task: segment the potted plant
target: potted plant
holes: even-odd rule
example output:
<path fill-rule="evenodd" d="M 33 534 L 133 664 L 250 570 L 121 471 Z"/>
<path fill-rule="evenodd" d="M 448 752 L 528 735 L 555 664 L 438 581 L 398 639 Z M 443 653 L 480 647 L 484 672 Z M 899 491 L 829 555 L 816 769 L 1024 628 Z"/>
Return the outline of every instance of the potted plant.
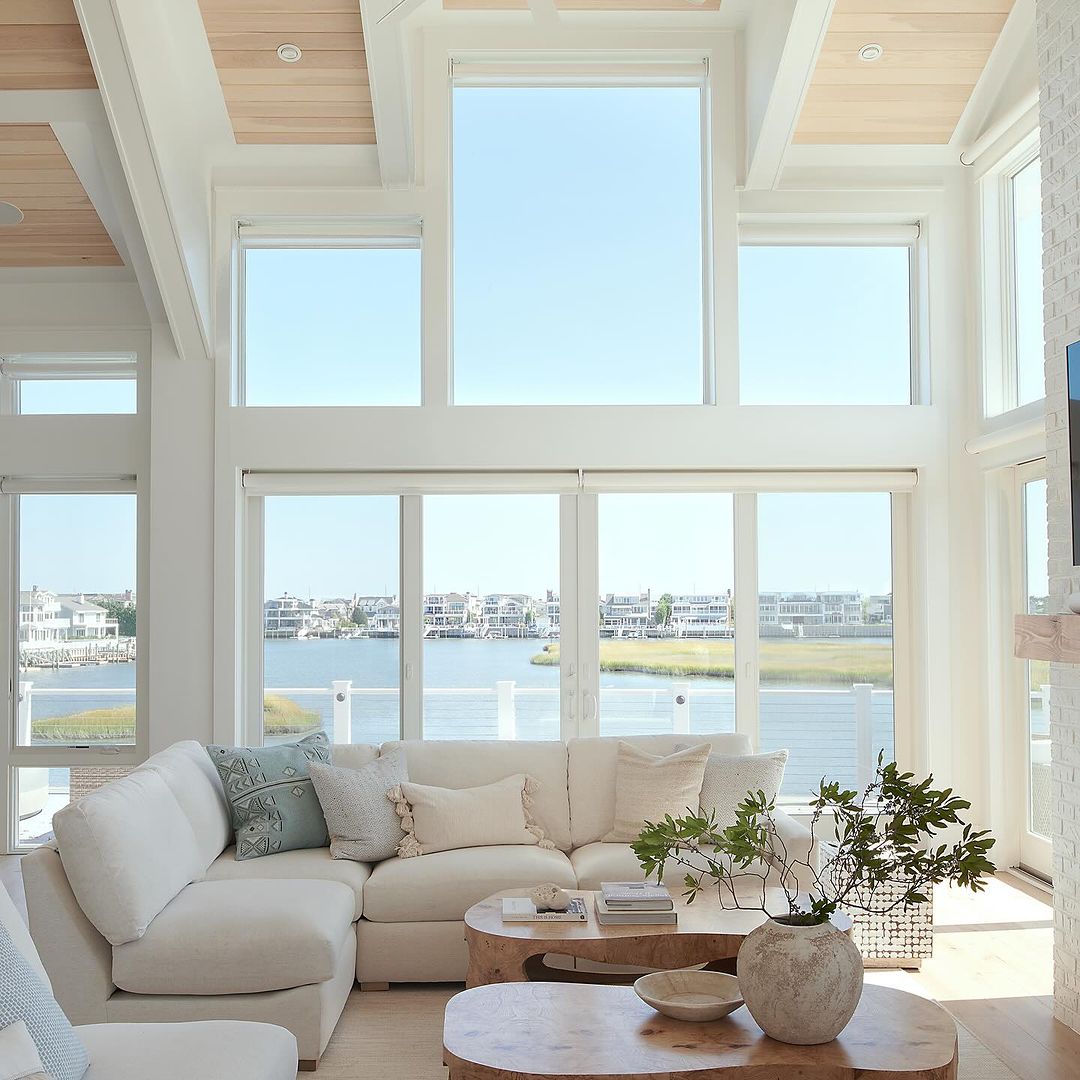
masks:
<path fill-rule="evenodd" d="M 661 879 L 672 866 L 684 869 L 688 904 L 703 890 L 715 887 L 723 907 L 761 910 L 769 917 L 744 940 L 736 962 L 741 991 L 750 1014 L 767 1035 L 784 1043 L 813 1044 L 833 1040 L 852 1018 L 862 992 L 863 961 L 851 938 L 832 918 L 844 910 L 884 913 L 900 905 L 924 904 L 927 885 L 949 882 L 980 892 L 994 867 L 987 856 L 994 842 L 987 831 L 977 831 L 960 817 L 971 805 L 948 789 L 934 789 L 932 776 L 918 782 L 879 755 L 875 777 L 862 794 L 823 779 L 810 802 L 813 845 L 824 816 L 832 818 L 835 854 L 820 866 L 790 856 L 775 827 L 774 804 L 761 791 L 750 793 L 735 811 L 735 824 L 721 829 L 713 811 L 648 823 L 632 846 L 646 874 Z M 770 870 L 775 871 L 785 904 L 767 911 L 765 883 Z M 875 895 L 882 886 L 899 882 L 907 886 L 897 898 L 875 905 Z M 949 843 L 932 843 L 944 829 L 960 830 Z M 798 876 L 811 883 L 809 894 L 798 892 Z"/>

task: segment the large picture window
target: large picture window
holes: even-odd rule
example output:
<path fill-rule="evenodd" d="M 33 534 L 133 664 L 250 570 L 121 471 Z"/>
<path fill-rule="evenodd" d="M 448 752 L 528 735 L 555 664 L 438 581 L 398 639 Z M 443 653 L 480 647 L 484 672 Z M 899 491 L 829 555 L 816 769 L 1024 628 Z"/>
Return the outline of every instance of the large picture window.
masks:
<path fill-rule="evenodd" d="M 584 86 L 456 85 L 453 94 L 453 396 L 456 404 L 690 404 L 703 402 L 705 341 L 703 312 L 702 85 Z"/>
<path fill-rule="evenodd" d="M 910 245 L 743 244 L 739 252 L 740 401 L 745 404 L 855 405 L 908 404 L 912 402 L 913 318 L 911 299 L 911 249 Z"/>

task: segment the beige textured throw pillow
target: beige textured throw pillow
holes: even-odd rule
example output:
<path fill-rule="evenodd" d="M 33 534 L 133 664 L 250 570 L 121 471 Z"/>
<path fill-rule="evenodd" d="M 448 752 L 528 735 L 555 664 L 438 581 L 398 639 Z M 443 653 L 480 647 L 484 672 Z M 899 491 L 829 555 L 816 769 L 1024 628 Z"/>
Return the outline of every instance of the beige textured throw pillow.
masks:
<path fill-rule="evenodd" d="M 703 814 L 715 811 L 718 829 L 723 830 L 736 823 L 736 809 L 746 798 L 748 793 L 763 791 L 768 802 L 776 799 L 782 784 L 789 753 L 784 749 L 767 753 L 737 756 L 713 754 L 708 759 L 700 795 L 700 804 Z"/>
<path fill-rule="evenodd" d="M 533 794 L 540 784 L 535 779 L 519 773 L 492 784 L 466 789 L 450 789 L 403 782 L 389 790 L 388 797 L 395 805 L 405 836 L 398 847 L 398 857 L 405 858 L 451 849 L 499 845 L 538 845 L 549 849 L 555 847 L 531 817 L 530 808 Z"/>
<path fill-rule="evenodd" d="M 656 823 L 669 813 L 674 817 L 684 816 L 698 807 L 704 773 L 712 747 L 706 743 L 678 751 L 668 756 L 654 755 L 630 743 L 620 741 L 616 769 L 615 815 L 613 829 L 603 838 L 604 842 L 630 843 L 638 837 L 646 821 Z"/>

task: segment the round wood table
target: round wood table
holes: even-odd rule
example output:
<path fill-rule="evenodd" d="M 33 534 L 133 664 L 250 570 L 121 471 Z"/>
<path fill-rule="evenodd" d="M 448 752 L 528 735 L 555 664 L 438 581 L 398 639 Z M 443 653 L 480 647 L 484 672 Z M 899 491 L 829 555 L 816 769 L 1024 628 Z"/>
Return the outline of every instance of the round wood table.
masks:
<path fill-rule="evenodd" d="M 594 892 L 572 892 L 584 898 L 589 911 L 589 922 L 502 922 L 502 897 L 527 895 L 528 890 L 503 891 L 469 908 L 464 917 L 469 958 L 466 987 L 521 981 L 632 982 L 636 976 L 559 969 L 544 963 L 546 954 L 558 954 L 604 964 L 671 970 L 705 964 L 715 969 L 734 971 L 734 960 L 745 937 L 766 919 L 762 910 L 724 910 L 714 892 L 701 894 L 691 905 L 680 895 L 673 896 L 679 920 L 676 925 L 601 925 L 596 917 Z M 778 913 L 788 910 L 782 890 L 766 889 L 766 907 Z M 839 913 L 832 920 L 842 931 L 851 932 L 851 919 Z"/>
<path fill-rule="evenodd" d="M 630 987 L 547 983 L 516 983 L 478 987 L 458 994 L 447 1005 L 444 1030 L 444 1060 L 451 1080 L 727 1080 L 790 1076 L 803 1080 L 953 1080 L 957 1074 L 957 1032 L 951 1016 L 935 1002 L 891 988 L 868 984 L 852 1021 L 835 1041 L 817 1046 L 796 1046 L 773 1041 L 764 1035 L 743 1006 L 724 1019 L 706 1023 L 681 1022 L 664 1017 L 642 1002 Z"/>

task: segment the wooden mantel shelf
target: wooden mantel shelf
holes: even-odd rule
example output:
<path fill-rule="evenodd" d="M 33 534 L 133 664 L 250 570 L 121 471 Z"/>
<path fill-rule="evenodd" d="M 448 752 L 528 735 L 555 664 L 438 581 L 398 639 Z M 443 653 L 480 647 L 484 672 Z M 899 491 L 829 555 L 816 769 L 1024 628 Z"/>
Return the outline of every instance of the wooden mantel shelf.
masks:
<path fill-rule="evenodd" d="M 1015 615 L 1014 620 L 1014 656 L 1024 659 L 1071 663 L 1080 663 L 1080 615 L 1068 613 L 1049 615 Z"/>

